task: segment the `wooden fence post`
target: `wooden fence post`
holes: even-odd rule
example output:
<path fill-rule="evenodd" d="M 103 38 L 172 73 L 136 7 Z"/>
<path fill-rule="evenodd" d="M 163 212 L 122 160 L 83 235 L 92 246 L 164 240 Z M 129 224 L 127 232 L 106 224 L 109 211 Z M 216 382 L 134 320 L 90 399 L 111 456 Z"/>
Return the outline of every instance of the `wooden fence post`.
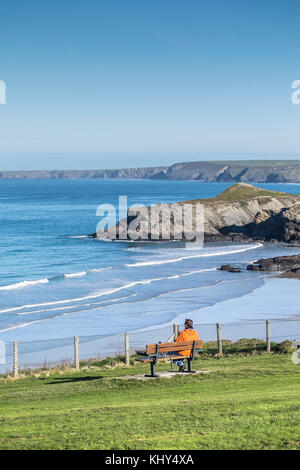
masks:
<path fill-rule="evenodd" d="M 270 353 L 271 351 L 271 346 L 270 329 L 270 321 L 268 320 L 266 320 L 266 345 L 267 353 Z"/>
<path fill-rule="evenodd" d="M 80 369 L 79 360 L 79 340 L 78 336 L 75 336 L 74 339 L 74 366 L 76 370 L 78 370 Z"/>
<path fill-rule="evenodd" d="M 173 324 L 173 332 L 174 336 L 174 340 L 175 342 L 178 337 L 179 335 L 179 325 L 177 324 Z"/>
<path fill-rule="evenodd" d="M 218 350 L 218 354 L 221 355 L 223 354 L 222 347 L 222 343 L 221 328 L 221 324 L 219 323 L 216 324 L 217 328 L 217 334 Z"/>
<path fill-rule="evenodd" d="M 16 378 L 17 378 L 19 374 L 19 370 L 18 353 L 18 342 L 14 342 L 13 345 L 13 377 Z"/>
<path fill-rule="evenodd" d="M 125 334 L 125 363 L 128 367 L 130 364 L 130 357 L 129 340 L 129 334 L 127 331 Z"/>

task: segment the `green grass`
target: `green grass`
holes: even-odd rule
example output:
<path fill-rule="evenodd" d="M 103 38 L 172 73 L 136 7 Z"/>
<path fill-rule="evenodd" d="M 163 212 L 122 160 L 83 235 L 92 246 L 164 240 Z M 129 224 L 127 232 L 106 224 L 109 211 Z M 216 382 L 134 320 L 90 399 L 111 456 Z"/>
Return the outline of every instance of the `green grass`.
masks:
<path fill-rule="evenodd" d="M 266 190 L 256 187 L 252 185 L 245 185 L 238 183 L 228 188 L 220 194 L 211 200 L 218 201 L 242 201 L 248 200 L 254 198 L 258 198 L 263 199 L 265 203 L 270 197 L 291 197 L 295 195 L 277 191 Z"/>
<path fill-rule="evenodd" d="M 300 162 L 299 160 L 224 160 L 214 160 L 209 163 L 230 164 L 230 166 L 241 166 L 239 165 L 250 167 L 272 167 L 277 165 L 279 166 L 288 167 L 291 165 L 298 166 Z"/>
<path fill-rule="evenodd" d="M 90 365 L 80 372 L 70 371 L 54 371 L 50 375 L 45 372 L 37 377 L 30 376 L 16 380 L 0 378 L 0 449 L 217 449 L 295 449 L 300 447 L 300 366 L 293 364 L 289 354 L 274 354 L 252 353 L 252 355 L 232 355 L 222 358 L 204 357 L 194 362 L 195 368 L 210 370 L 210 374 L 193 376 L 182 375 L 169 379 L 156 379 L 141 382 L 117 378 L 129 374 L 145 373 L 149 366 L 142 364 L 126 367 L 111 368 L 107 365 L 101 368 Z M 169 365 L 161 362 L 157 370 L 167 370 Z"/>
<path fill-rule="evenodd" d="M 300 197 L 299 195 L 291 194 L 283 192 L 277 191 L 267 190 L 259 188 L 253 185 L 242 183 L 238 183 L 231 186 L 218 195 L 212 198 L 183 201 L 180 203 L 182 204 L 186 203 L 195 204 L 199 202 L 211 204 L 217 203 L 228 202 L 237 202 L 246 203 L 252 199 L 258 199 L 259 204 L 265 204 L 272 198 L 278 197 L 283 198 Z"/>

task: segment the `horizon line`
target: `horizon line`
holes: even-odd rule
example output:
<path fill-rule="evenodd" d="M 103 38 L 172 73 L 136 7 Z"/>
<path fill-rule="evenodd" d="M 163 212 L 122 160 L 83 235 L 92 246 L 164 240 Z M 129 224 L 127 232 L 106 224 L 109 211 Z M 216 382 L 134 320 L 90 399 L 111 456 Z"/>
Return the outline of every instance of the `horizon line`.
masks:
<path fill-rule="evenodd" d="M 51 169 L 28 169 L 6 170 L 0 170 L 0 175 L 4 173 L 15 173 L 22 172 L 26 173 L 41 172 L 68 172 L 66 171 L 74 172 L 97 171 L 113 171 L 124 170 L 147 169 L 155 169 L 157 168 L 166 169 L 176 165 L 185 164 L 199 163 L 214 164 L 229 164 L 236 165 L 250 162 L 252 164 L 256 162 L 269 164 L 276 163 L 285 165 L 291 163 L 300 163 L 300 159 L 289 159 L 291 160 L 278 159 L 274 159 L 250 159 L 232 160 L 228 159 L 220 160 L 197 160 L 176 162 L 169 165 L 137 166 L 130 167 L 102 168 L 90 168 L 74 169 L 70 168 L 58 169 L 53 168 Z"/>

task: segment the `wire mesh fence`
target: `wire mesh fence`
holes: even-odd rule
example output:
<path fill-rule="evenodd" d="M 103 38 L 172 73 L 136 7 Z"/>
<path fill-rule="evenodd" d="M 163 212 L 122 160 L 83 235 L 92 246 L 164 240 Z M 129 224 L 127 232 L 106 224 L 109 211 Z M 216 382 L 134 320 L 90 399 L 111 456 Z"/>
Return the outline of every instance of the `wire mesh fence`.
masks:
<path fill-rule="evenodd" d="M 78 367 L 79 362 L 94 360 L 99 360 L 120 355 L 127 356 L 145 348 L 147 344 L 162 342 L 173 341 L 178 331 L 184 329 L 183 325 L 170 325 L 158 328 L 151 328 L 128 333 L 126 344 L 124 332 L 109 336 L 105 335 L 79 336 L 77 340 L 72 337 L 29 342 L 7 343 L 0 341 L 0 374 L 13 373 L 16 377 L 19 371 L 38 369 L 47 369 L 60 366 Z M 275 345 L 283 342 L 300 340 L 300 319 L 285 319 L 284 320 L 256 321 L 237 322 L 220 324 L 198 324 L 193 326 L 203 340 L 206 351 L 219 352 L 232 348 L 237 344 L 242 345 L 247 343 L 248 347 L 259 348 L 269 350 L 275 349 Z"/>

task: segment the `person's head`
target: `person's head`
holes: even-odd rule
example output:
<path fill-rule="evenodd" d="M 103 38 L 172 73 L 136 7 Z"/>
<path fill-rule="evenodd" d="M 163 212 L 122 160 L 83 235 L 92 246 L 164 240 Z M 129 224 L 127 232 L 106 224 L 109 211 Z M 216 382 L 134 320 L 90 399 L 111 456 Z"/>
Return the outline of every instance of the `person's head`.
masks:
<path fill-rule="evenodd" d="M 184 325 L 186 330 L 187 329 L 193 329 L 193 320 L 189 319 L 186 319 Z"/>

